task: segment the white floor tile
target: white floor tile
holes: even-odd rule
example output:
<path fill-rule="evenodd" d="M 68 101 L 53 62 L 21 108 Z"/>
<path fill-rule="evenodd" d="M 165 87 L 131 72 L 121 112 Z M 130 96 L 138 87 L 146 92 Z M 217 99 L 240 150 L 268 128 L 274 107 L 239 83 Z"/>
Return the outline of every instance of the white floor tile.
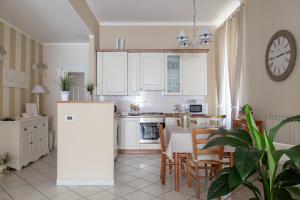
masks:
<path fill-rule="evenodd" d="M 119 185 L 121 186 L 114 187 L 107 190 L 108 191 L 120 197 L 124 196 L 130 193 L 137 191 L 137 190 L 131 187 L 124 185 Z"/>
<path fill-rule="evenodd" d="M 155 197 L 151 195 L 141 191 L 138 191 L 127 195 L 121 198 L 123 198 L 127 200 L 149 200 L 154 198 Z"/>
<path fill-rule="evenodd" d="M 192 198 L 192 196 L 184 194 L 179 192 L 174 191 L 170 191 L 172 192 L 169 192 L 160 196 L 160 198 L 164 199 L 165 200 L 187 200 L 191 198 Z"/>
<path fill-rule="evenodd" d="M 102 192 L 97 193 L 90 196 L 86 197 L 86 199 L 91 200 L 114 200 L 119 198 L 119 197 L 111 193 L 106 191 L 102 191 Z"/>

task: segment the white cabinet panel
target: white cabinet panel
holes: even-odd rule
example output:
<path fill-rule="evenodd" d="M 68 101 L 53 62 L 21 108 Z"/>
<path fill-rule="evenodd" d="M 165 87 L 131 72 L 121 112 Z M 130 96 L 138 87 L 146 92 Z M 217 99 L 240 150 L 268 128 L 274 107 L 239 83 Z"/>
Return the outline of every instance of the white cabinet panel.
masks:
<path fill-rule="evenodd" d="M 141 89 L 144 90 L 164 90 L 164 53 L 141 53 Z"/>
<path fill-rule="evenodd" d="M 97 58 L 96 56 L 97 61 L 96 64 L 97 62 L 96 70 L 97 76 L 96 80 L 97 78 L 96 94 L 98 95 L 102 95 L 103 93 L 103 65 L 103 53 L 101 52 L 97 52 Z"/>
<path fill-rule="evenodd" d="M 104 52 L 103 55 L 103 95 L 127 95 L 127 53 L 125 52 Z"/>
<path fill-rule="evenodd" d="M 183 95 L 207 95 L 207 54 L 205 53 L 184 53 L 183 56 Z"/>
<path fill-rule="evenodd" d="M 180 53 L 166 53 L 165 56 L 165 94 L 168 95 L 181 95 L 182 93 L 182 54 Z"/>
<path fill-rule="evenodd" d="M 139 95 L 140 91 L 140 53 L 128 53 L 128 95 Z"/>
<path fill-rule="evenodd" d="M 122 118 L 121 121 L 121 134 L 120 138 L 121 142 L 120 147 L 122 149 L 139 149 L 140 128 L 139 119 L 135 118 L 134 118 Z"/>

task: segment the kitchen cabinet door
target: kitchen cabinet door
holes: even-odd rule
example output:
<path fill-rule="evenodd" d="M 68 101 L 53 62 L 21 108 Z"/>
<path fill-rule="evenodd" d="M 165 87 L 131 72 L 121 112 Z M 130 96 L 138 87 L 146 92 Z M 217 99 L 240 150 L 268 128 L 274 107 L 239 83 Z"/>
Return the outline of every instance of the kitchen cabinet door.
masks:
<path fill-rule="evenodd" d="M 140 53 L 129 53 L 128 56 L 128 95 L 139 95 L 140 91 Z"/>
<path fill-rule="evenodd" d="M 151 90 L 156 90 L 160 91 L 164 90 L 164 53 L 141 53 L 141 90 L 146 90 L 144 91 Z"/>
<path fill-rule="evenodd" d="M 96 88 L 96 94 L 98 95 L 102 95 L 103 93 L 102 88 L 103 90 L 103 53 L 101 52 L 97 52 L 97 55 L 96 60 L 97 58 L 96 65 L 97 65 L 96 68 L 96 83 L 97 81 Z"/>
<path fill-rule="evenodd" d="M 121 121 L 121 130 L 120 141 L 121 139 L 120 149 L 139 149 L 140 137 L 140 128 L 139 119 L 137 118 L 122 118 Z"/>
<path fill-rule="evenodd" d="M 183 95 L 207 95 L 207 54 L 205 53 L 184 53 L 183 56 Z"/>
<path fill-rule="evenodd" d="M 41 156 L 40 147 L 40 132 L 37 131 L 33 131 L 30 135 L 30 153 L 32 157 L 33 162 L 34 161 L 38 160 Z"/>
<path fill-rule="evenodd" d="M 103 52 L 103 77 L 102 75 L 103 81 L 103 95 L 127 95 L 127 52 Z"/>
<path fill-rule="evenodd" d="M 181 95 L 182 93 L 182 54 L 180 53 L 166 53 L 165 56 L 165 95 Z"/>

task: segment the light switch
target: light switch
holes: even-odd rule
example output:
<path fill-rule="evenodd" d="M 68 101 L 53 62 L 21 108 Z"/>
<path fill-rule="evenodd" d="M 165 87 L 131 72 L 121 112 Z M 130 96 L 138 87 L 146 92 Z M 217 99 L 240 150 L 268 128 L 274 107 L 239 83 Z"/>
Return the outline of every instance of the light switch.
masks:
<path fill-rule="evenodd" d="M 66 115 L 65 118 L 66 121 L 74 121 L 75 119 L 73 115 Z"/>

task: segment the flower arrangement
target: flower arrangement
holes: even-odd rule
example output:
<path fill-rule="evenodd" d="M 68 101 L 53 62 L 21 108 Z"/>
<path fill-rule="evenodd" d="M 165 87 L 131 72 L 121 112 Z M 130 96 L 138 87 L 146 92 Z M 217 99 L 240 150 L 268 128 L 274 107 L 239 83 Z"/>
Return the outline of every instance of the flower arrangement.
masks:
<path fill-rule="evenodd" d="M 140 112 L 140 108 L 138 104 L 130 104 L 129 107 L 132 113 L 136 114 Z"/>
<path fill-rule="evenodd" d="M 71 84 L 70 83 L 71 78 L 68 71 L 65 70 L 61 68 L 61 69 L 58 70 L 58 76 L 59 80 L 58 83 L 61 89 L 61 91 L 70 91 Z"/>

